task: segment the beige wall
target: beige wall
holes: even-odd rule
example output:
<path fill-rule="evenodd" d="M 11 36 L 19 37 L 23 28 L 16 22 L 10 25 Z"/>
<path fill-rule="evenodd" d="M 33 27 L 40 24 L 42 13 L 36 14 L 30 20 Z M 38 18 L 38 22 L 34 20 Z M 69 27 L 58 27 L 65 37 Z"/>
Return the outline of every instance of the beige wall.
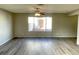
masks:
<path fill-rule="evenodd" d="M 4 44 L 5 43 L 13 38 L 12 31 L 12 15 L 11 17 L 12 14 L 6 11 L 0 10 L 0 45 Z"/>
<path fill-rule="evenodd" d="M 75 16 L 71 16 L 70 18 L 71 22 L 70 21 L 71 25 L 71 31 L 73 36 L 77 37 L 77 28 L 78 20 L 78 16 L 76 14 Z"/>
<path fill-rule="evenodd" d="M 29 37 L 27 36 L 31 37 L 29 36 L 36 37 L 42 37 L 40 36 L 44 37 L 48 37 L 46 36 L 50 37 L 48 36 L 55 37 L 75 37 L 76 35 L 76 31 L 77 21 L 76 17 L 77 18 L 76 16 L 68 16 L 65 14 L 61 14 L 57 13 L 59 14 L 48 14 L 53 17 L 52 21 L 53 19 L 52 24 L 52 29 L 53 27 L 52 32 L 48 33 L 50 32 L 44 33 L 46 32 L 28 32 L 28 16 L 32 14 L 14 14 L 14 36 L 17 37 Z"/>
<path fill-rule="evenodd" d="M 77 29 L 77 16 L 68 16 L 65 14 L 54 14 L 53 17 L 53 33 L 54 35 L 52 36 L 59 37 L 76 37 L 77 31 L 76 33 Z"/>

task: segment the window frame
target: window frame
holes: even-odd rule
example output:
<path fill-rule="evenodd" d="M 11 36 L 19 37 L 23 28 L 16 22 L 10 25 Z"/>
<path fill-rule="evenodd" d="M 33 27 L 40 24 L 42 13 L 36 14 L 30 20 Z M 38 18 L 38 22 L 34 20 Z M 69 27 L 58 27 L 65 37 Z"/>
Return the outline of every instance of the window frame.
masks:
<path fill-rule="evenodd" d="M 29 22 L 28 23 L 28 32 L 52 32 L 52 30 L 53 18 L 52 16 L 28 16 L 28 18 L 31 17 L 51 17 L 51 22 L 52 20 L 51 25 L 51 31 L 29 31 Z M 27 20 L 29 21 L 29 19 Z M 47 24 L 47 21 L 46 22 Z M 46 26 L 45 27 L 46 29 Z"/>

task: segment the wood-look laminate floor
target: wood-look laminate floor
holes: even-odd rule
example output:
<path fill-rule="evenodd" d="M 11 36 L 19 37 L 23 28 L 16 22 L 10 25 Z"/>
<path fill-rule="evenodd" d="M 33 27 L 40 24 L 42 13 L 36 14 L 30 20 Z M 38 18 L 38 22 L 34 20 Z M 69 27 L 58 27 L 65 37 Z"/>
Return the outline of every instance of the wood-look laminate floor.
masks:
<path fill-rule="evenodd" d="M 1 46 L 0 47 L 0 55 L 79 55 L 79 46 L 76 45 L 76 39 L 61 39 L 47 38 L 35 38 L 31 39 L 33 38 L 30 38 L 26 39 L 16 39 L 12 40 L 8 43 Z"/>

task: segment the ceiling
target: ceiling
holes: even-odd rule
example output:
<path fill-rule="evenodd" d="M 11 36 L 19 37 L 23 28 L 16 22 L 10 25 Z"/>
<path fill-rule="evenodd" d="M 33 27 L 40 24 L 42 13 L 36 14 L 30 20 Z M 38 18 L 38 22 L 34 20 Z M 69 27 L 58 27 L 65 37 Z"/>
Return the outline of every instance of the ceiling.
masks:
<path fill-rule="evenodd" d="M 39 7 L 40 8 L 42 12 L 49 13 L 68 13 L 79 9 L 79 4 L 46 4 L 42 5 L 34 4 L 0 4 L 0 8 L 14 13 L 34 13 L 35 12 L 35 8 Z"/>

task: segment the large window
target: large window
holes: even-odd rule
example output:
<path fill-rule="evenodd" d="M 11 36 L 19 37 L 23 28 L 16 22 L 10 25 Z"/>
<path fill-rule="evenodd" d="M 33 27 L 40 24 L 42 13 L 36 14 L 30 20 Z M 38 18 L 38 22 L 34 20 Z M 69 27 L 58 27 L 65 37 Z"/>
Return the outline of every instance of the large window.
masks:
<path fill-rule="evenodd" d="M 52 31 L 52 17 L 28 17 L 28 29 L 29 33 L 31 31 L 37 31 L 50 32 Z"/>

